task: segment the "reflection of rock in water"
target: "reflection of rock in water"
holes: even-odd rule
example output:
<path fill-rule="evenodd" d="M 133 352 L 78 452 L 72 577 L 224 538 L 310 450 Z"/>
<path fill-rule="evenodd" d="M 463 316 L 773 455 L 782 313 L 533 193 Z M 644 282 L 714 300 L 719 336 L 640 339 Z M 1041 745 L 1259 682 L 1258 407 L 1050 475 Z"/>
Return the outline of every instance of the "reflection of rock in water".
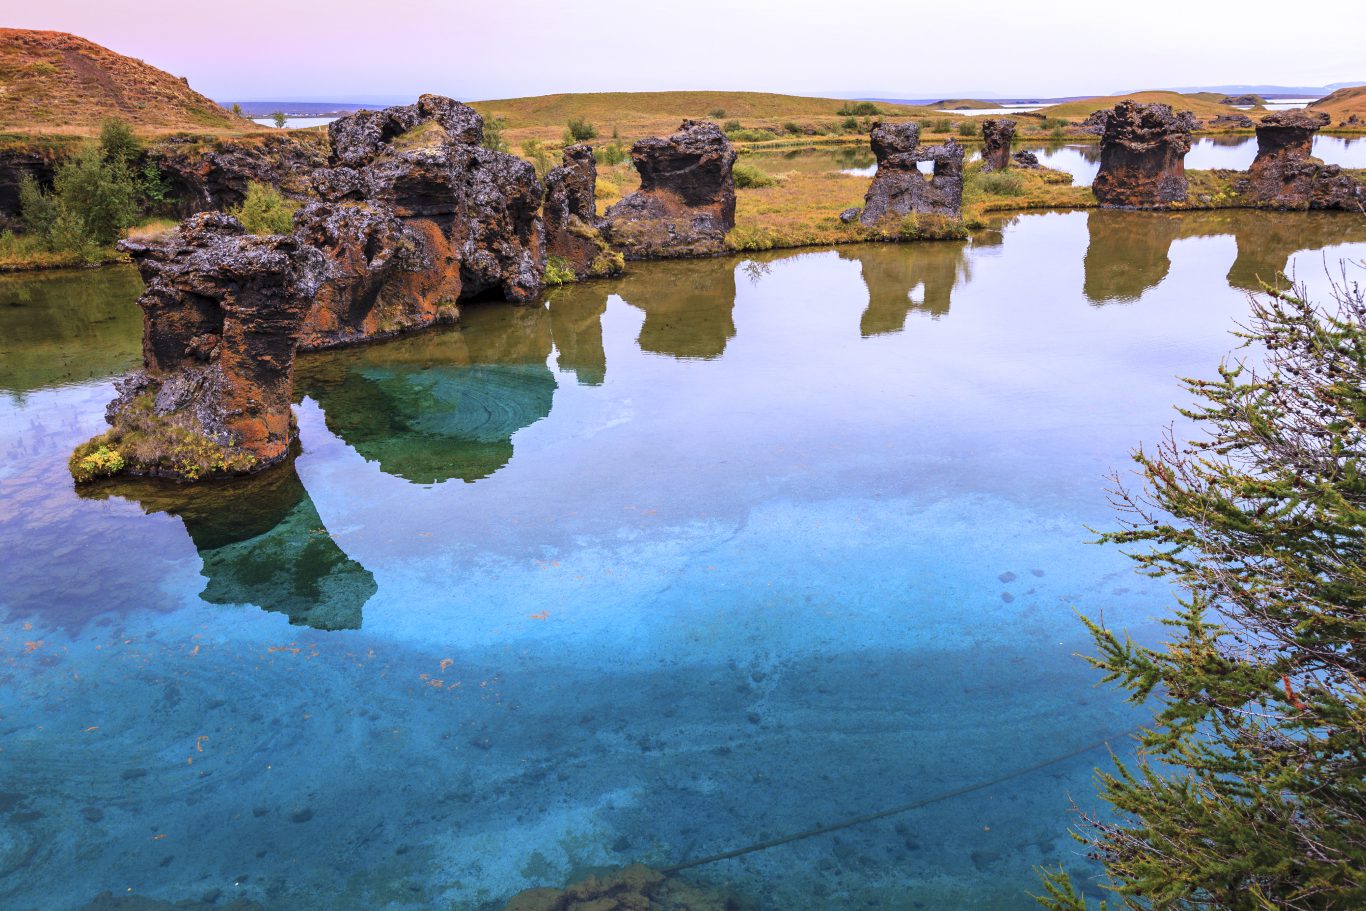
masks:
<path fill-rule="evenodd" d="M 55 385 L 113 376 L 138 365 L 141 354 L 142 327 L 141 312 L 135 303 L 143 287 L 136 269 L 117 267 L 91 271 L 67 271 L 0 277 L 0 390 L 19 393 Z"/>
<path fill-rule="evenodd" d="M 291 462 L 252 477 L 194 485 L 176 485 L 150 480 L 122 480 L 78 488 L 79 495 L 90 498 L 120 497 L 136 503 L 148 514 L 163 512 L 180 517 L 203 562 L 202 573 L 209 581 L 200 597 L 213 604 L 250 604 L 287 615 L 290 623 L 322 629 L 356 629 L 361 626 L 363 606 L 378 589 L 371 573 L 346 555 L 329 534 Z"/>
<path fill-rule="evenodd" d="M 608 295 L 600 285 L 589 283 L 567 286 L 554 293 L 549 302 L 550 324 L 554 345 L 557 352 L 557 365 L 561 370 L 573 372 L 579 385 L 593 386 L 600 385 L 605 381 L 606 365 L 601 319 L 606 309 Z"/>
<path fill-rule="evenodd" d="M 311 355 L 301 359 L 296 372 L 296 393 L 314 398 L 325 413 L 327 427 L 369 461 L 377 461 L 384 472 L 417 483 L 435 483 L 455 478 L 470 482 L 493 475 L 513 458 L 513 434 L 550 414 L 556 381 L 546 362 L 551 350 L 551 317 L 542 307 L 470 306 L 461 317 L 461 329 L 436 331 L 366 347 Z"/>
<path fill-rule="evenodd" d="M 662 261 L 634 271 L 609 288 L 630 304 L 646 313 L 637 343 L 643 351 L 681 358 L 712 359 L 722 355 L 728 342 L 736 333 L 733 317 L 736 290 L 735 279 L 736 260 L 720 259 L 704 264 L 697 261 Z"/>
<path fill-rule="evenodd" d="M 1237 256 L 1226 277 L 1231 287 L 1251 291 L 1261 290 L 1262 282 L 1285 285 L 1284 271 L 1291 256 L 1299 251 L 1316 250 L 1341 243 L 1366 241 L 1366 221 L 1350 214 L 1289 212 L 1272 215 L 1254 210 L 1224 210 L 1178 213 L 1091 210 L 1088 214 L 1089 245 L 1084 260 L 1084 295 L 1094 304 L 1137 300 L 1142 294 L 1161 283 L 1170 269 L 1170 246 L 1175 240 L 1232 234 L 1237 244 Z"/>
<path fill-rule="evenodd" d="M 924 313 L 936 318 L 948 313 L 951 303 L 951 295 L 964 271 L 967 245 L 959 243 L 925 243 L 873 245 L 839 249 L 839 257 L 860 263 L 864 282 L 868 290 L 869 302 L 860 322 L 861 334 L 865 337 L 902 331 L 909 314 L 914 311 Z"/>

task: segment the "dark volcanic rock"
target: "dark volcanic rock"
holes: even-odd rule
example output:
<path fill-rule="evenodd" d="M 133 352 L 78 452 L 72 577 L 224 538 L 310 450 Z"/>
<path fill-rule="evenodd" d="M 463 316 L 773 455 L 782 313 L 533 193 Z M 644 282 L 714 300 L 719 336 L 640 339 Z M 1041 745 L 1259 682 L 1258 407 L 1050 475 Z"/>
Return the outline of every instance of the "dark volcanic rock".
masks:
<path fill-rule="evenodd" d="M 725 238 L 735 222 L 735 195 L 732 169 L 737 155 L 720 129 L 714 123 L 687 120 L 673 136 L 642 139 L 633 146 L 631 156 L 641 179 L 640 189 L 608 209 L 603 231 L 612 244 L 622 249 L 628 258 L 711 254 L 723 251 Z"/>
<path fill-rule="evenodd" d="M 1191 131 L 1197 124 L 1189 112 L 1174 113 L 1170 105 L 1137 103 L 1126 100 L 1115 106 L 1106 119 L 1102 135 L 1100 169 L 1093 182 L 1093 190 L 1102 207 L 1157 208 L 1186 200 L 1188 186 L 1184 166 L 1184 157 L 1191 147 Z"/>
<path fill-rule="evenodd" d="M 1093 134 L 1099 136 L 1103 134 L 1112 111 L 1104 110 L 1093 111 L 1077 128 L 1082 132 Z"/>
<path fill-rule="evenodd" d="M 323 273 L 323 255 L 292 237 L 247 235 L 235 218 L 219 213 L 206 213 L 187 219 L 175 233 L 155 243 L 122 242 L 119 247 L 133 257 L 148 287 L 138 302 L 144 313 L 144 370 L 120 383 L 120 396 L 107 409 L 112 431 L 102 440 L 123 455 L 129 473 L 194 478 L 207 474 L 254 470 L 284 459 L 293 440 L 291 403 L 294 354 L 302 325 Z"/>
<path fill-rule="evenodd" d="M 169 142 L 150 147 L 145 159 L 158 168 L 173 200 L 177 214 L 183 217 L 198 212 L 241 205 L 251 181 L 276 186 L 289 197 L 302 198 L 309 193 L 308 174 L 328 161 L 326 152 L 317 135 L 281 132 L 265 136 L 223 141 L 207 149 L 193 143 Z"/>
<path fill-rule="evenodd" d="M 1292 110 L 1272 113 L 1264 117 L 1256 128 L 1258 152 L 1245 180 L 1237 186 L 1243 198 L 1261 206 L 1284 209 L 1342 209 L 1361 211 L 1366 199 L 1361 183 L 1335 165 L 1327 165 L 1312 156 L 1312 135 L 1331 122 L 1327 113 Z"/>
<path fill-rule="evenodd" d="M 1262 99 L 1255 95 L 1247 94 L 1232 96 L 1226 96 L 1220 99 L 1219 104 L 1235 106 L 1254 106 L 1262 103 Z"/>
<path fill-rule="evenodd" d="M 596 165 L 591 148 L 586 145 L 571 145 L 564 150 L 562 165 L 550 171 L 546 179 L 546 196 L 543 213 L 547 259 L 557 257 L 580 278 L 618 274 L 622 267 L 621 256 L 613 254 L 602 236 L 596 211 Z"/>
<path fill-rule="evenodd" d="M 1228 127 L 1244 129 L 1250 129 L 1255 125 L 1250 117 L 1244 114 L 1222 114 L 1215 117 L 1211 120 L 1209 125 L 1213 127 Z"/>
<path fill-rule="evenodd" d="M 306 206 L 296 217 L 299 238 L 327 253 L 327 274 L 303 332 L 302 347 L 320 348 L 377 338 L 457 318 L 457 301 L 490 292 L 519 303 L 532 299 L 541 291 L 544 262 L 542 227 L 538 212 L 543 191 L 529 162 L 481 147 L 482 119 L 472 108 L 439 96 L 424 95 L 417 104 L 378 112 L 362 111 L 330 124 L 333 167 L 313 172 L 313 189 L 321 201 Z"/>
<path fill-rule="evenodd" d="M 864 208 L 859 218 L 864 225 L 873 226 L 887 216 L 903 216 L 911 214 L 930 214 L 954 218 L 961 217 L 963 178 L 963 148 L 951 139 L 942 146 L 919 147 L 919 126 L 915 123 L 885 124 L 878 122 L 873 125 L 870 135 L 872 147 L 878 162 L 878 169 L 866 195 Z M 933 175 L 928 179 L 917 169 L 920 161 L 933 161 Z"/>
<path fill-rule="evenodd" d="M 1012 162 L 1015 167 L 1029 169 L 1036 169 L 1042 167 L 1037 156 L 1033 151 L 1022 151 L 1015 153 L 1012 157 Z"/>
<path fill-rule="evenodd" d="M 1009 166 L 1011 159 L 1011 146 L 1016 128 L 1016 121 L 1008 119 L 985 118 L 981 122 L 981 126 L 984 146 L 982 154 L 984 172 L 1003 170 Z"/>
<path fill-rule="evenodd" d="M 5 228 L 10 219 L 16 219 L 20 214 L 19 187 L 24 175 L 32 176 L 44 189 L 51 186 L 58 161 L 56 150 L 49 148 L 15 149 L 0 150 L 0 228 Z"/>

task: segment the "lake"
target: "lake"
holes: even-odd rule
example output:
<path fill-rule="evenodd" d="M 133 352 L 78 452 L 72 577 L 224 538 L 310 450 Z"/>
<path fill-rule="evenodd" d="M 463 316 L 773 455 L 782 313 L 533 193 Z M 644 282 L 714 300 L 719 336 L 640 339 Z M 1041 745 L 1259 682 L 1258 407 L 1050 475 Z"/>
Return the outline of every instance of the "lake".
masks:
<path fill-rule="evenodd" d="M 1096 810 L 1091 768 L 1133 751 L 1128 734 L 1149 715 L 1095 682 L 1079 611 L 1154 643 L 1173 598 L 1090 530 L 1112 526 L 1105 476 L 1177 418 L 1178 376 L 1212 376 L 1257 281 L 1289 267 L 1322 292 L 1325 262 L 1366 257 L 1366 225 L 1359 216 L 1238 211 L 1174 214 L 1093 211 L 1020 215 L 965 242 L 864 246 L 633 265 L 627 277 L 555 290 L 542 305 L 469 304 L 458 327 L 300 359 L 296 379 L 301 450 L 294 462 L 247 481 L 187 487 L 129 480 L 74 490 L 65 465 L 72 446 L 100 430 L 114 380 L 139 362 L 138 277 L 128 268 L 0 279 L 0 906 L 16 909 L 75 910 L 104 889 L 171 900 L 244 897 L 292 911 L 499 907 L 515 891 L 638 859 L 662 867 L 923 800 L 917 809 L 688 871 L 776 909 L 1032 909 L 1033 865 L 1064 863 L 1097 891 L 1068 829 L 1070 800 Z"/>
<path fill-rule="evenodd" d="M 755 152 L 750 159 L 776 172 L 786 169 L 831 170 L 854 176 L 872 176 L 876 171 L 876 162 L 871 150 L 860 146 L 833 150 L 804 149 L 781 152 Z M 1072 174 L 1076 186 L 1090 186 L 1099 169 L 1100 147 L 1098 142 L 1052 142 L 1025 136 L 1016 140 L 1012 150 L 1034 152 L 1042 165 Z M 1255 158 L 1257 150 L 1256 138 L 1249 136 L 1223 136 L 1197 138 L 1185 159 L 1185 168 L 1194 170 L 1215 169 L 1246 170 Z M 1366 138 L 1317 135 L 1313 138 L 1313 154 L 1326 163 L 1354 169 L 1366 168 Z M 979 160 L 982 154 L 979 146 L 966 146 L 966 161 Z M 932 162 L 920 162 L 920 169 L 926 173 L 932 173 Z M 791 161 L 792 167 L 782 167 Z"/>

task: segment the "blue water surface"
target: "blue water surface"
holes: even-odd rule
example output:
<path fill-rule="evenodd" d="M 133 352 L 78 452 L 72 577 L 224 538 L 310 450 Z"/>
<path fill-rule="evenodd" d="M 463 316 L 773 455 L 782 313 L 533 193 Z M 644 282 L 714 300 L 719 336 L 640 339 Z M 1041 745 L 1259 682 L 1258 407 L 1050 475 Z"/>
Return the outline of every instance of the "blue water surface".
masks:
<path fill-rule="evenodd" d="M 1212 375 L 1256 281 L 1290 265 L 1322 289 L 1324 263 L 1366 255 L 1360 218 L 1239 212 L 1210 214 L 1078 213 L 1022 216 L 969 242 L 863 247 L 633 266 L 627 278 L 561 289 L 540 306 L 470 305 L 458 328 L 300 360 L 296 382 L 302 452 L 292 464 L 246 485 L 189 489 L 146 481 L 75 490 L 65 467 L 72 446 L 100 430 L 114 375 L 136 362 L 135 290 L 114 286 L 119 331 L 61 313 L 71 291 L 3 285 L 0 326 L 27 326 L 6 352 L 100 344 L 88 363 L 0 372 L 0 907 L 76 910 L 104 890 L 175 900 L 251 898 L 269 909 L 498 909 L 515 891 L 638 860 L 662 867 L 1000 778 L 1064 755 L 1062 761 L 908 813 L 688 871 L 765 908 L 1031 908 L 1032 866 L 1065 864 L 1097 891 L 1069 829 L 1072 803 L 1096 810 L 1091 768 L 1133 752 L 1128 733 L 1149 714 L 1096 684 L 1078 611 L 1155 642 L 1172 594 L 1093 538 L 1113 523 L 1104 478 L 1173 420 L 1180 375 Z"/>

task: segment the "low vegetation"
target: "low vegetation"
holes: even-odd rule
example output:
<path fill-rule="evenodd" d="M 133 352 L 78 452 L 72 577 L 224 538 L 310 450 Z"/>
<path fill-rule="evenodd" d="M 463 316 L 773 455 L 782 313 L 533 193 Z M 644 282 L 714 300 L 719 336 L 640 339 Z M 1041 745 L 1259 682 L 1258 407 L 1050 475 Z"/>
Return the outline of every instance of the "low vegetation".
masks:
<path fill-rule="evenodd" d="M 1302 286 L 1257 298 L 1240 334 L 1266 366 L 1221 363 L 1217 379 L 1184 381 L 1195 403 L 1180 412 L 1198 424 L 1199 436 L 1187 444 L 1169 431 L 1155 448 L 1136 450 L 1137 478 L 1132 485 L 1116 477 L 1113 493 L 1123 524 L 1102 539 L 1125 547 L 1143 572 L 1171 582 L 1180 592 L 1163 646 L 1145 648 L 1097 620 L 1085 620 L 1100 653 L 1090 663 L 1138 703 L 1155 702 L 1155 718 L 1140 734 L 1139 760 L 1100 774 L 1100 796 L 1118 813 L 1086 818 L 1078 838 L 1104 866 L 1117 906 L 1126 909 L 1345 909 L 1366 907 L 1366 683 L 1361 649 L 1366 641 L 1366 493 L 1361 478 L 1366 469 L 1366 289 L 1344 280 L 1326 309 L 1312 303 Z M 1055 911 L 1085 911 L 1086 904 L 1064 871 L 1045 872 L 1043 905 Z"/>
<path fill-rule="evenodd" d="M 293 233 L 294 217 L 298 204 L 282 195 L 278 189 L 271 185 L 253 181 L 248 184 L 247 193 L 243 203 L 228 212 L 239 220 L 248 233 L 262 235 Z"/>
<path fill-rule="evenodd" d="M 752 164 L 740 160 L 733 166 L 733 176 L 736 189 L 760 189 L 775 186 L 778 182 L 776 178 Z"/>

